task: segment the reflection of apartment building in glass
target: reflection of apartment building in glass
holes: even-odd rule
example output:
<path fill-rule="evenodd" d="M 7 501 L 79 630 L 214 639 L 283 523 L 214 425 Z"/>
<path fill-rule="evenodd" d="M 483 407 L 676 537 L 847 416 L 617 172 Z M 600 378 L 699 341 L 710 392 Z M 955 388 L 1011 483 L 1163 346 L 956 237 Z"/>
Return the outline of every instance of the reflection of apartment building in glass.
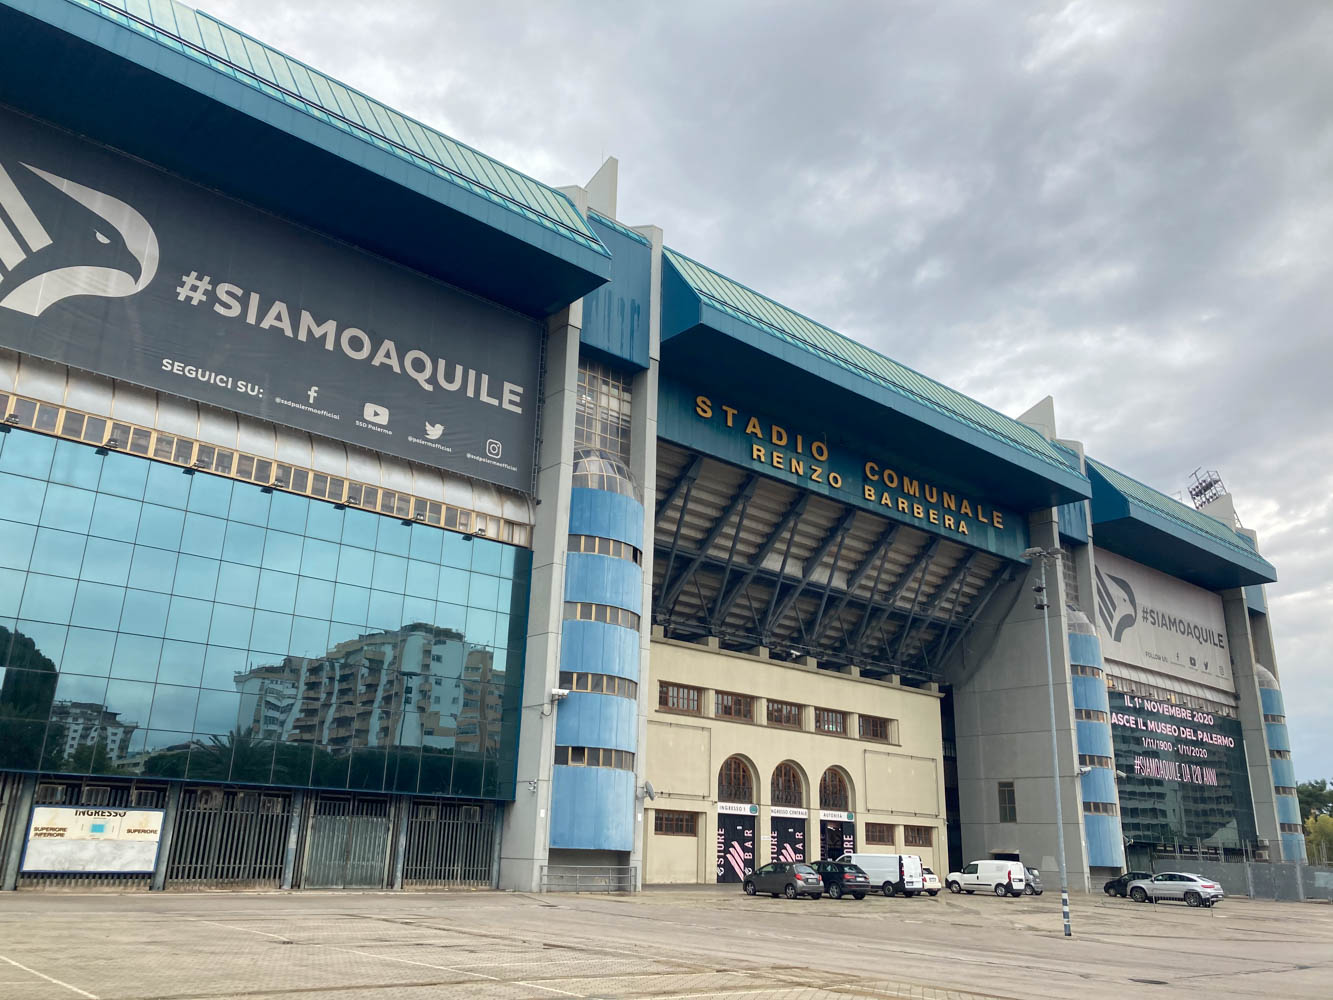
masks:
<path fill-rule="evenodd" d="M 241 696 L 237 728 L 251 737 L 317 743 L 331 747 L 419 746 L 475 752 L 499 750 L 503 671 L 494 671 L 495 651 L 471 644 L 456 630 L 415 623 L 391 632 L 370 633 L 337 645 L 322 658 L 286 657 L 279 663 L 258 666 L 236 675 L 235 684 Z"/>
<path fill-rule="evenodd" d="M 138 723 L 121 721 L 118 712 L 110 711 L 103 704 L 80 702 L 56 701 L 51 708 L 52 733 L 58 732 L 56 725 L 64 728 L 64 757 L 69 758 L 81 747 L 95 748 L 101 743 L 108 760 L 114 762 L 124 760 L 129 752 L 132 738 L 139 727 Z"/>

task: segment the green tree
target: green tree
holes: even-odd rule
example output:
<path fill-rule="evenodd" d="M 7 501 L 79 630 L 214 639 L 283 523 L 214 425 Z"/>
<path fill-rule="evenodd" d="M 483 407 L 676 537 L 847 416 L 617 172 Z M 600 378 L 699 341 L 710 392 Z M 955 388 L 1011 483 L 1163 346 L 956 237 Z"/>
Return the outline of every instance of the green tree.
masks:
<path fill-rule="evenodd" d="M 1333 864 L 1333 815 L 1323 814 L 1311 814 L 1305 822 L 1307 857 L 1310 862 L 1316 864 Z"/>
<path fill-rule="evenodd" d="M 1333 816 L 1333 789 L 1327 779 L 1320 779 L 1299 783 L 1296 787 L 1302 819 L 1315 815 Z"/>

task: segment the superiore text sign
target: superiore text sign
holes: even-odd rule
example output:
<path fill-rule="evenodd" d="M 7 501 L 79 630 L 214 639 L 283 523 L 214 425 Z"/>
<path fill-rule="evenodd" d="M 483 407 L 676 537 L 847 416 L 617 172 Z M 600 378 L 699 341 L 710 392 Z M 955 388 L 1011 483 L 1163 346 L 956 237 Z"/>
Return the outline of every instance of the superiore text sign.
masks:
<path fill-rule="evenodd" d="M 1166 575 L 1100 548 L 1095 557 L 1096 623 L 1104 658 L 1164 673 L 1230 692 L 1236 691 L 1231 669 L 1222 602 L 1218 595 Z"/>
<path fill-rule="evenodd" d="M 11 112 L 0 109 L 0 346 L 525 491 L 531 489 L 542 330 L 536 322 L 363 252 L 313 233 Z"/>
<path fill-rule="evenodd" d="M 152 873 L 157 855 L 164 814 L 163 810 L 102 808 L 81 806 L 36 806 L 33 810 L 22 865 L 23 872 L 63 872 Z"/>

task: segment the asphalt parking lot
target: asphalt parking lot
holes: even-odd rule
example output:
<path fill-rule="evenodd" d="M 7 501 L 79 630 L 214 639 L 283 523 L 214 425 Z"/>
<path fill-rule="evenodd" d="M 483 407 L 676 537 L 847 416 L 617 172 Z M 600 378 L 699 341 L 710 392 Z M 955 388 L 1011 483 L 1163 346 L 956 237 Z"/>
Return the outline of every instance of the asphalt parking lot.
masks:
<path fill-rule="evenodd" d="M 1333 992 L 1333 906 L 1229 900 L 1212 910 L 1078 895 L 1073 900 L 1074 939 L 1062 937 L 1058 894 L 1017 899 L 941 894 L 938 898 L 794 901 L 743 896 L 738 888 L 653 889 L 632 897 L 526 895 L 505 893 L 101 894 L 17 893 L 0 897 L 0 998 L 19 1000 L 215 1000 L 220 997 L 253 1000 L 424 1000 L 428 998 L 701 998 L 992 997 L 1176 997 L 1188 992 L 1213 997 L 1328 998 Z"/>

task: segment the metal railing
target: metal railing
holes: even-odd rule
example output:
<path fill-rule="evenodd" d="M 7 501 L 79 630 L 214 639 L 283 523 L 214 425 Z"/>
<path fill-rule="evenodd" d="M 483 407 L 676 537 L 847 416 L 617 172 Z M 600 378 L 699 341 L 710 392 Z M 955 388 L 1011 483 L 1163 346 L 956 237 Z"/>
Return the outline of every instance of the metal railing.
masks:
<path fill-rule="evenodd" d="M 541 871 L 541 888 L 543 892 L 597 892 L 604 893 L 635 892 L 637 883 L 638 866 L 599 866 L 543 865 Z"/>

